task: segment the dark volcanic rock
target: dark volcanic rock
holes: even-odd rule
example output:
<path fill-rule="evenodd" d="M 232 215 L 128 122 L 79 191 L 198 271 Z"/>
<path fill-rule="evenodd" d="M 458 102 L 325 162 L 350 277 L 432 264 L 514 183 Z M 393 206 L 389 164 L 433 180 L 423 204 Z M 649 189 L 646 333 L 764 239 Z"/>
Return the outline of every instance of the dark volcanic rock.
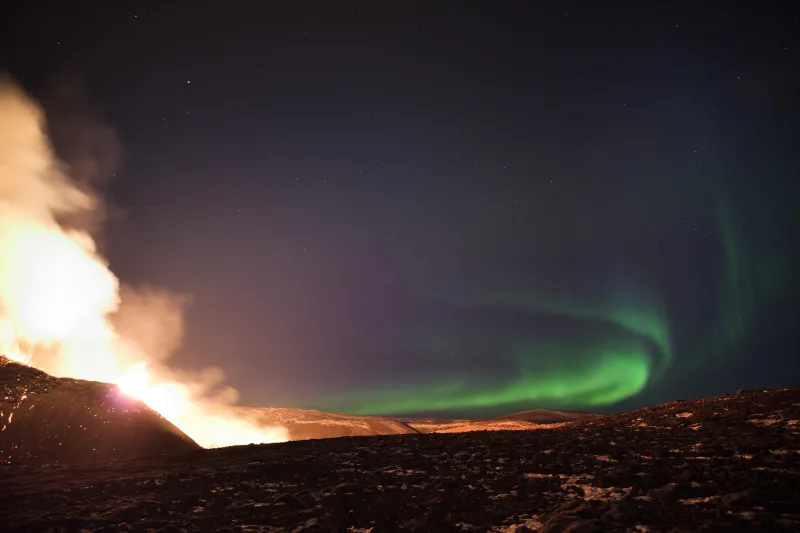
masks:
<path fill-rule="evenodd" d="M 143 455 L 181 453 L 199 449 L 198 445 L 165 419 L 142 403 L 121 394 L 117 388 L 109 384 L 53 377 L 34 368 L 14 363 L 0 356 L 0 463 L 33 462 L 46 463 L 120 459 Z"/>
<path fill-rule="evenodd" d="M 800 463 L 784 458 L 800 453 L 800 389 L 750 392 L 730 396 L 669 404 L 543 430 L 356 437 L 199 451 L 177 456 L 144 458 L 101 464 L 54 467 L 15 465 L 0 467 L 0 527 L 4 531 L 107 531 L 364 532 L 416 531 L 449 532 L 591 532 L 800 531 Z"/>

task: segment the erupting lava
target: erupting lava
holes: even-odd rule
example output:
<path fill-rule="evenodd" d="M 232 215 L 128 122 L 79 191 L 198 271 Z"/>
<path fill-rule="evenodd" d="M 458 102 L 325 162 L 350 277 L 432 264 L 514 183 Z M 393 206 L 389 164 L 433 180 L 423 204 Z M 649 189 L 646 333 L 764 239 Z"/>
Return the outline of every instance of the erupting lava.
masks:
<path fill-rule="evenodd" d="M 87 186 L 76 183 L 68 175 L 69 170 L 56 158 L 45 133 L 43 113 L 37 105 L 8 81 L 0 79 L 0 203 L 0 352 L 14 360 L 36 366 L 51 374 L 117 384 L 123 392 L 145 402 L 204 447 L 287 441 L 287 431 L 280 427 L 266 427 L 244 417 L 232 408 L 237 393 L 230 387 L 218 391 L 222 373 L 211 368 L 194 377 L 173 372 L 161 362 L 179 345 L 182 327 L 182 299 L 162 291 L 123 288 L 98 251 L 91 234 L 73 222 L 98 211 L 103 205 Z"/>

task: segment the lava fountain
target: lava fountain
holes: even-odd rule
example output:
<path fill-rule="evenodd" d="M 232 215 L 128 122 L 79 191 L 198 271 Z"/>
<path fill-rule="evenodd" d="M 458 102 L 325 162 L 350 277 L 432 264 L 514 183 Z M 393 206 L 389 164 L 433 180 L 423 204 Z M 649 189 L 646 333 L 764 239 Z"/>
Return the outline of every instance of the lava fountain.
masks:
<path fill-rule="evenodd" d="M 0 79 L 0 274 L 0 353 L 55 375 L 113 383 L 125 393 L 144 402 L 204 447 L 286 441 L 287 433 L 283 427 L 266 427 L 240 414 L 234 406 L 238 394 L 231 388 L 221 387 L 222 373 L 212 368 L 193 375 L 173 371 L 163 363 L 179 343 L 182 330 L 182 299 L 169 293 L 151 289 L 143 290 L 122 286 L 98 250 L 91 232 L 68 222 L 100 212 L 104 204 L 90 188 L 71 179 L 68 167 L 58 160 L 46 134 L 44 115 L 39 106 L 9 81 Z"/>

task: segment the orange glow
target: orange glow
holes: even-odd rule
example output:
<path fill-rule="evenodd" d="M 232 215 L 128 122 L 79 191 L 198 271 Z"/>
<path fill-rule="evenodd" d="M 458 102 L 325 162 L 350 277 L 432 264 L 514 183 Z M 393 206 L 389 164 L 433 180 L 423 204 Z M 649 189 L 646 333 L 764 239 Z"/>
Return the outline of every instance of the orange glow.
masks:
<path fill-rule="evenodd" d="M 117 384 L 123 392 L 146 403 L 204 447 L 285 441 L 288 433 L 281 427 L 265 427 L 238 414 L 231 404 L 236 392 L 228 388 L 225 394 L 210 395 L 218 388 L 219 376 L 186 377 L 170 370 L 164 363 L 178 344 L 182 328 L 182 310 L 168 293 L 124 288 L 98 252 L 91 233 L 62 225 L 61 216 L 94 212 L 101 205 L 100 200 L 71 181 L 49 146 L 40 109 L 17 88 L 0 80 L 0 207 L 0 352 L 13 360 L 38 367 L 54 375 Z"/>

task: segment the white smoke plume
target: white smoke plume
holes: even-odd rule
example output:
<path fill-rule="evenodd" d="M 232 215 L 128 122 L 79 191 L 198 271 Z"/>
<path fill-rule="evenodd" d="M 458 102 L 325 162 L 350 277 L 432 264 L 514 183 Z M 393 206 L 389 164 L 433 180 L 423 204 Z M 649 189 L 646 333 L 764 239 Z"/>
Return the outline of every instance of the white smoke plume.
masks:
<path fill-rule="evenodd" d="M 112 169 L 121 152 L 112 129 L 80 112 L 80 105 L 61 125 L 68 165 L 58 160 L 47 134 L 42 108 L 8 79 L 0 77 L 0 352 L 22 360 L 33 351 L 32 364 L 51 374 L 114 383 L 126 392 L 148 404 L 205 447 L 287 440 L 287 432 L 281 427 L 262 427 L 255 421 L 243 418 L 232 405 L 237 399 L 236 390 L 220 386 L 223 374 L 217 369 L 204 369 L 192 376 L 176 374 L 166 366 L 166 361 L 180 344 L 183 331 L 183 310 L 189 299 L 161 289 L 123 287 L 98 251 L 94 233 L 104 215 L 104 204 L 91 185 Z M 60 97 L 79 101 L 80 90 L 68 86 Z"/>

